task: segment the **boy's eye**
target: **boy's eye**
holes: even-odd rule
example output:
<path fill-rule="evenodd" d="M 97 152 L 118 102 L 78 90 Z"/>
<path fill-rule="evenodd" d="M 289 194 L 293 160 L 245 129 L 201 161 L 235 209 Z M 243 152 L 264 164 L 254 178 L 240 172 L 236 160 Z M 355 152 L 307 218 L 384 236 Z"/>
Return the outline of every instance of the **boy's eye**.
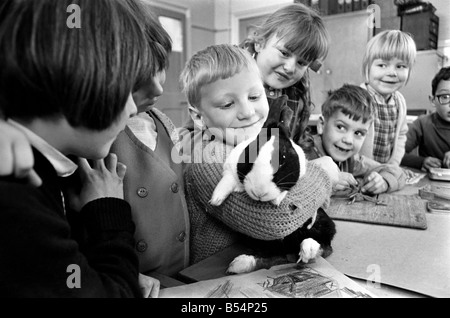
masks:
<path fill-rule="evenodd" d="M 338 130 L 344 130 L 345 128 L 343 125 L 337 124 L 336 127 Z"/>
<path fill-rule="evenodd" d="M 444 105 L 450 103 L 450 94 L 443 94 L 441 95 L 437 95 L 436 97 L 438 100 L 440 104 Z"/>
<path fill-rule="evenodd" d="M 252 101 L 256 101 L 260 99 L 261 95 L 257 94 L 259 95 L 255 95 L 249 96 L 249 100 Z"/>
<path fill-rule="evenodd" d="M 218 107 L 222 108 L 226 108 L 224 109 L 231 108 L 234 103 L 235 102 L 230 102 L 222 104 Z"/>
<path fill-rule="evenodd" d="M 364 137 L 365 135 L 365 133 L 360 131 L 356 131 L 355 134 L 356 136 L 360 137 Z"/>

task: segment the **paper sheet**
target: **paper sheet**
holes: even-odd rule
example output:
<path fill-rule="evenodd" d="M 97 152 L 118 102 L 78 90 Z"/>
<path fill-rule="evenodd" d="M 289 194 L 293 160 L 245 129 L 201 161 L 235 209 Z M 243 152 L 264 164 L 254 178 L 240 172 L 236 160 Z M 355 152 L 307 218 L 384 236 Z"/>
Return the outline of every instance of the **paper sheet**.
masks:
<path fill-rule="evenodd" d="M 160 298 L 281 298 L 374 298 L 376 296 L 343 274 L 338 271 L 320 256 L 315 262 L 307 265 L 290 264 L 275 266 L 268 270 L 261 270 L 246 274 L 234 275 L 171 288 L 167 288 L 160 291 Z"/>

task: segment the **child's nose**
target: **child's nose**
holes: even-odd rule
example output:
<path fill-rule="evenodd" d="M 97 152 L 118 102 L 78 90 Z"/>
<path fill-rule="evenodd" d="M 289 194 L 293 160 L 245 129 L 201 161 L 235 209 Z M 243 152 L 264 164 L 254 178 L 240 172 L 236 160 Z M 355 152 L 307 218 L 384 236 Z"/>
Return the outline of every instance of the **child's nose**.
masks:
<path fill-rule="evenodd" d="M 241 103 L 240 108 L 238 113 L 238 117 L 240 120 L 250 118 L 255 115 L 255 110 L 253 106 L 247 101 L 245 101 Z"/>
<path fill-rule="evenodd" d="M 346 134 L 348 135 L 344 135 L 342 140 L 343 142 L 344 143 L 350 145 L 353 143 L 353 138 L 351 134 Z"/>
<path fill-rule="evenodd" d="M 163 93 L 163 87 L 159 80 L 155 77 L 152 82 L 152 93 L 153 97 L 158 97 L 162 95 Z"/>
<path fill-rule="evenodd" d="M 389 67 L 388 71 L 388 75 L 393 76 L 397 76 L 397 71 L 395 67 L 394 66 L 390 66 L 392 67 Z"/>
<path fill-rule="evenodd" d="M 295 57 L 293 56 L 285 60 L 285 64 L 284 62 L 283 69 L 284 69 L 286 73 L 291 73 L 295 72 L 296 68 L 296 66 L 297 62 Z"/>

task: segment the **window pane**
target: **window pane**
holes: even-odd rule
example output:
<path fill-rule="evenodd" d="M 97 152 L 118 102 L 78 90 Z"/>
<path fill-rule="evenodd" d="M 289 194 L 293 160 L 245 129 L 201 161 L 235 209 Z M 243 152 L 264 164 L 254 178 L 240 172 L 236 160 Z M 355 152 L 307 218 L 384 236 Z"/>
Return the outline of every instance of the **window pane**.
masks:
<path fill-rule="evenodd" d="M 159 16 L 159 20 L 162 25 L 164 28 L 168 33 L 172 40 L 172 50 L 175 52 L 183 52 L 183 31 L 182 24 L 180 20 L 164 16 Z"/>

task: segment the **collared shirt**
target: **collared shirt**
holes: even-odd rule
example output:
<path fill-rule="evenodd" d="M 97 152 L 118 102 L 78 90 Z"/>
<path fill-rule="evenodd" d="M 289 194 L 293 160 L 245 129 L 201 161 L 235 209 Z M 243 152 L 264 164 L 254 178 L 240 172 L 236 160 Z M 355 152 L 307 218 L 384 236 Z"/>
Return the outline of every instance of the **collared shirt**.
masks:
<path fill-rule="evenodd" d="M 375 103 L 374 126 L 375 133 L 374 140 L 373 159 L 381 163 L 387 163 L 391 157 L 396 133 L 398 119 L 399 113 L 398 115 L 399 109 L 398 102 L 394 93 L 387 101 L 369 85 L 366 85 L 368 91 L 372 96 Z"/>
<path fill-rule="evenodd" d="M 157 133 L 155 121 L 153 119 L 147 112 L 143 112 L 129 119 L 127 125 L 136 137 L 143 143 L 153 151 L 155 151 L 157 144 Z"/>
<path fill-rule="evenodd" d="M 17 122 L 11 119 L 8 119 L 8 122 L 15 127 L 23 132 L 26 136 L 31 145 L 37 149 L 52 165 L 56 171 L 57 175 L 60 177 L 67 177 L 71 175 L 75 172 L 78 167 L 75 163 L 43 139 L 33 132 L 24 126 Z"/>

